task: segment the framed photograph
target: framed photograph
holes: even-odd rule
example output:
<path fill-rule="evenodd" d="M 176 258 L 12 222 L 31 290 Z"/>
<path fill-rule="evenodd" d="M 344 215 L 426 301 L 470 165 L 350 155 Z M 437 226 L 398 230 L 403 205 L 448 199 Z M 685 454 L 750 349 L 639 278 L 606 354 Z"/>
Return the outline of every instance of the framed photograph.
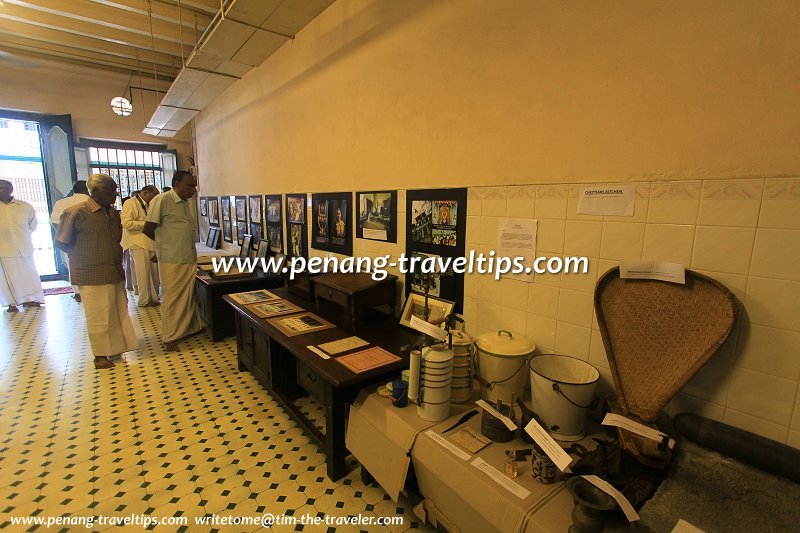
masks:
<path fill-rule="evenodd" d="M 213 226 L 218 227 L 220 222 L 219 213 L 219 199 L 216 197 L 208 197 L 207 200 L 207 208 L 208 214 L 209 224 Z"/>
<path fill-rule="evenodd" d="M 220 242 L 220 229 L 216 227 L 210 227 L 209 230 L 206 241 L 206 246 L 213 249 L 218 249 Z"/>
<path fill-rule="evenodd" d="M 344 255 L 352 255 L 352 193 L 344 192 L 342 193 L 321 193 L 312 195 L 312 215 L 311 220 L 312 228 L 312 248 L 338 253 Z"/>
<path fill-rule="evenodd" d="M 282 209 L 281 205 L 282 199 L 282 195 L 264 195 L 266 223 L 281 223 L 282 219 Z"/>
<path fill-rule="evenodd" d="M 251 243 L 253 249 L 257 249 L 258 245 L 262 239 L 262 227 L 261 223 L 251 222 L 250 225 L 250 233 L 252 237 L 252 241 Z"/>
<path fill-rule="evenodd" d="M 262 239 L 259 243 L 257 247 L 256 255 L 256 259 L 266 258 L 269 250 L 269 241 L 266 239 Z"/>
<path fill-rule="evenodd" d="M 366 239 L 397 243 L 397 191 L 376 191 L 374 192 L 356 192 L 356 206 L 358 213 L 356 231 L 356 237 Z"/>
<path fill-rule="evenodd" d="M 262 221 L 262 197 L 259 195 L 252 195 L 248 197 L 249 213 L 249 220 L 251 223 L 257 223 L 260 225 Z"/>
<path fill-rule="evenodd" d="M 244 259 L 249 257 L 250 250 L 252 241 L 252 236 L 248 234 L 242 234 L 242 242 L 239 253 L 239 257 Z"/>
<path fill-rule="evenodd" d="M 262 289 L 238 293 L 231 293 L 230 296 L 234 301 L 240 304 L 250 304 L 263 302 L 281 300 L 278 296 L 268 290 Z"/>
<path fill-rule="evenodd" d="M 301 312 L 304 310 L 303 309 L 283 299 L 277 299 L 248 305 L 247 308 L 261 319 L 266 318 L 294 313 Z"/>
<path fill-rule="evenodd" d="M 237 236 L 237 241 L 240 246 L 244 237 L 248 232 L 248 223 L 242 219 L 241 221 L 237 220 L 236 224 Z"/>
<path fill-rule="evenodd" d="M 235 196 L 234 202 L 235 204 L 235 213 L 237 222 L 247 222 L 247 196 Z"/>
<path fill-rule="evenodd" d="M 230 219 L 222 221 L 222 236 L 224 241 L 229 243 L 233 243 L 232 228 L 232 223 Z"/>
<path fill-rule="evenodd" d="M 400 319 L 400 324 L 409 327 L 412 316 L 416 316 L 419 320 L 424 320 L 430 323 L 437 323 L 441 321 L 440 327 L 444 327 L 444 319 L 453 312 L 454 306 L 454 302 L 428 297 L 428 315 L 426 320 L 425 315 L 425 296 L 413 292 L 408 294 Z"/>
<path fill-rule="evenodd" d="M 425 260 L 433 258 L 456 258 L 465 256 L 465 247 L 467 196 L 467 188 L 408 190 L 406 194 L 406 238 L 405 255 L 409 258 L 419 257 Z M 405 292 L 423 292 L 425 283 L 429 284 L 430 294 L 444 300 L 455 302 L 454 312 L 463 312 L 464 292 L 464 275 L 450 271 L 436 273 L 436 277 L 430 281 L 417 272 L 406 272 Z"/>
<path fill-rule="evenodd" d="M 306 194 L 296 195 L 286 194 L 287 218 L 288 222 L 298 224 L 305 224 L 306 200 Z"/>
<path fill-rule="evenodd" d="M 231 221 L 231 208 L 230 197 L 226 196 L 220 197 L 220 201 L 222 216 L 222 221 Z"/>
<path fill-rule="evenodd" d="M 290 257 L 307 257 L 307 243 L 306 228 L 304 224 L 289 224 L 288 231 L 289 247 L 286 254 Z"/>
<path fill-rule="evenodd" d="M 277 253 L 283 253 L 282 232 L 282 226 L 279 224 L 275 224 L 267 223 L 267 233 L 266 237 L 269 242 L 269 246 L 270 250 Z"/>
<path fill-rule="evenodd" d="M 334 328 L 335 326 L 314 314 L 309 312 L 302 313 L 282 318 L 276 318 L 268 319 L 267 322 L 288 337 L 291 337 L 321 330 Z"/>
<path fill-rule="evenodd" d="M 199 200 L 199 207 L 200 215 L 203 216 L 207 216 L 208 213 L 207 208 L 207 198 L 205 197 L 200 197 Z"/>

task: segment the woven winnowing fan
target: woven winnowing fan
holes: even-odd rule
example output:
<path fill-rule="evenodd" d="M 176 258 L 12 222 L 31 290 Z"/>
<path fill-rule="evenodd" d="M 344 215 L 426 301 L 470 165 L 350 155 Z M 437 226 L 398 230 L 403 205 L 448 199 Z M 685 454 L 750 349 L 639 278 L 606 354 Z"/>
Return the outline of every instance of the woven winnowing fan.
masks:
<path fill-rule="evenodd" d="M 625 414 L 632 414 L 647 422 L 654 421 L 662 409 L 714 354 L 729 335 L 734 325 L 738 305 L 734 295 L 726 287 L 709 277 L 687 270 L 685 285 L 653 280 L 620 279 L 619 268 L 613 268 L 603 275 L 598 282 L 595 293 L 595 309 L 620 406 Z"/>

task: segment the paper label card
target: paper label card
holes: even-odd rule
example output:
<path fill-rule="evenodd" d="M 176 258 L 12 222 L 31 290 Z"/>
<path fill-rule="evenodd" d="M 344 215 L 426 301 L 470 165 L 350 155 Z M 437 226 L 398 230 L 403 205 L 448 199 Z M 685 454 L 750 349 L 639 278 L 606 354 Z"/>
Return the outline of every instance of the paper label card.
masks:
<path fill-rule="evenodd" d="M 629 522 L 639 521 L 640 517 L 626 497 L 610 484 L 606 481 L 594 475 L 583 475 L 582 477 L 604 492 L 611 496 L 618 504 L 622 510 Z"/>
<path fill-rule="evenodd" d="M 496 418 L 502 422 L 509 430 L 513 431 L 517 429 L 517 425 L 507 417 L 498 411 L 483 400 L 478 400 L 475 404 L 483 409 L 488 413 Z"/>
<path fill-rule="evenodd" d="M 429 323 L 414 316 L 412 316 L 409 323 L 410 327 L 418 331 L 434 338 L 438 340 L 443 341 L 447 339 L 447 332 L 438 326 Z"/>
<path fill-rule="evenodd" d="M 524 429 L 535 441 L 562 472 L 569 472 L 569 467 L 573 459 L 549 434 L 535 419 L 532 419 Z"/>
<path fill-rule="evenodd" d="M 449 451 L 461 459 L 465 461 L 469 460 L 471 456 L 457 447 L 442 436 L 438 434 L 432 430 L 428 430 L 424 433 L 428 436 L 435 442 Z"/>
<path fill-rule="evenodd" d="M 579 191 L 578 206 L 577 210 L 578 214 L 593 215 L 624 216 L 633 216 L 634 212 L 636 192 L 636 186 L 632 184 L 620 185 L 584 187 Z"/>
<path fill-rule="evenodd" d="M 625 279 L 652 279 L 681 284 L 685 284 L 685 268 L 682 264 L 663 262 L 622 262 L 620 265 L 620 278 Z"/>
<path fill-rule="evenodd" d="M 618 427 L 625 429 L 631 432 L 652 440 L 660 442 L 668 435 L 657 430 L 644 425 L 628 418 L 612 413 L 607 413 L 602 422 L 603 425 Z M 669 439 L 668 444 L 670 448 L 674 448 L 675 442 L 673 439 Z"/>
<path fill-rule="evenodd" d="M 521 499 L 525 499 L 530 495 L 530 491 L 513 481 L 499 470 L 489 464 L 479 457 L 470 463 L 481 471 L 489 476 L 493 480 L 502 486 L 502 487 Z"/>

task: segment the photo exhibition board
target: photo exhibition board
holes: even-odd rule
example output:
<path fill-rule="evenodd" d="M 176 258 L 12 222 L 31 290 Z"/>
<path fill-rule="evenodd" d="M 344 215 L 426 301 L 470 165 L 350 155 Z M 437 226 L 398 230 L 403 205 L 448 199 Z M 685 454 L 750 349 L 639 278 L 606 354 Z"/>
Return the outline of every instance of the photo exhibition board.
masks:
<path fill-rule="evenodd" d="M 429 264 L 438 264 L 438 257 L 454 259 L 465 255 L 467 188 L 444 189 L 408 190 L 406 194 L 406 256 L 410 258 L 417 257 Z M 463 312 L 464 274 L 456 274 L 451 269 L 433 276 L 428 282 L 430 296 L 454 302 L 456 312 Z M 405 290 L 407 295 L 412 290 L 417 293 L 424 294 L 426 280 L 417 273 L 408 272 L 406 276 Z"/>
<path fill-rule="evenodd" d="M 257 249 L 258 245 L 262 238 L 263 234 L 262 195 L 250 195 L 248 198 L 249 225 L 250 233 L 253 237 L 252 244 L 253 249 Z"/>
<path fill-rule="evenodd" d="M 234 212 L 236 223 L 237 242 L 240 246 L 244 235 L 249 233 L 249 223 L 247 215 L 247 196 L 234 196 Z"/>
<path fill-rule="evenodd" d="M 311 248 L 333 252 L 344 255 L 352 256 L 353 251 L 352 232 L 353 206 L 352 193 L 348 192 L 338 193 L 320 193 L 312 194 L 312 206 L 310 219 L 311 231 Z"/>
<path fill-rule="evenodd" d="M 357 192 L 355 207 L 357 211 L 356 226 L 356 237 L 360 238 L 393 243 L 397 243 L 397 215 L 398 211 L 397 200 L 397 190 L 392 191 L 375 191 Z"/>
<path fill-rule="evenodd" d="M 218 197 L 207 197 L 207 205 L 209 225 L 216 227 L 219 227 L 220 223 L 219 206 L 219 201 Z"/>
<path fill-rule="evenodd" d="M 286 194 L 286 207 L 285 211 L 286 223 L 286 254 L 288 258 L 295 257 L 308 257 L 308 237 L 306 225 L 307 223 L 307 194 Z"/>
<path fill-rule="evenodd" d="M 233 242 L 232 233 L 232 224 L 231 201 L 231 196 L 222 196 L 220 200 L 222 219 L 222 235 L 225 242 L 231 243 Z"/>
<path fill-rule="evenodd" d="M 266 233 L 265 235 L 269 242 L 270 251 L 277 253 L 283 253 L 283 236 L 282 195 L 278 194 L 274 195 L 264 195 L 264 207 L 266 223 Z"/>
<path fill-rule="evenodd" d="M 208 214 L 207 209 L 207 197 L 200 197 L 199 200 L 199 212 L 201 216 L 206 217 L 207 217 Z"/>

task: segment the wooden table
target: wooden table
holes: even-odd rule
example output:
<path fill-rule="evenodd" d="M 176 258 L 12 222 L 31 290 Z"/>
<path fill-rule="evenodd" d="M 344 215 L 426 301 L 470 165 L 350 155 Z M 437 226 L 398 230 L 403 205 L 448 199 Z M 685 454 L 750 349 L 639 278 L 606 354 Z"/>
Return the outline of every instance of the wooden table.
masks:
<path fill-rule="evenodd" d="M 390 316 L 395 317 L 396 287 L 397 276 L 388 274 L 385 279 L 377 281 L 373 279 L 370 274 L 364 273 L 345 274 L 341 273 L 325 273 L 313 277 L 309 280 L 314 286 L 314 294 L 318 309 L 320 299 L 325 299 L 345 307 L 349 310 L 351 321 L 351 329 L 355 332 L 360 313 L 364 308 L 382 305 L 388 305 L 392 311 Z"/>
<path fill-rule="evenodd" d="M 217 342 L 236 333 L 235 314 L 222 300 L 222 296 L 232 293 L 243 292 L 260 289 L 270 289 L 283 286 L 285 282 L 283 275 L 268 274 L 261 271 L 256 271 L 250 276 L 225 279 L 215 279 L 206 272 L 198 272 L 195 282 L 198 310 L 201 316 L 211 330 L 213 341 Z"/>
<path fill-rule="evenodd" d="M 348 454 L 345 444 L 345 421 L 349 406 L 363 388 L 385 383 L 409 365 L 408 353 L 399 351 L 401 346 L 413 343 L 418 336 L 402 327 L 381 313 L 365 313 L 357 336 L 372 344 L 380 346 L 401 357 L 401 361 L 356 375 L 333 358 L 324 359 L 308 349 L 308 345 L 317 345 L 351 336 L 347 317 L 341 313 L 341 308 L 326 302 L 320 302 L 319 316 L 338 326 L 335 328 L 289 337 L 226 295 L 224 300 L 236 310 L 236 323 L 239 370 L 249 370 L 298 423 L 327 455 L 327 476 L 335 481 L 347 474 L 345 459 Z M 321 433 L 293 402 L 307 393 L 312 396 L 325 407 L 325 432 Z M 277 295 L 306 310 L 312 307 L 312 302 L 290 294 L 286 288 L 272 290 Z"/>

